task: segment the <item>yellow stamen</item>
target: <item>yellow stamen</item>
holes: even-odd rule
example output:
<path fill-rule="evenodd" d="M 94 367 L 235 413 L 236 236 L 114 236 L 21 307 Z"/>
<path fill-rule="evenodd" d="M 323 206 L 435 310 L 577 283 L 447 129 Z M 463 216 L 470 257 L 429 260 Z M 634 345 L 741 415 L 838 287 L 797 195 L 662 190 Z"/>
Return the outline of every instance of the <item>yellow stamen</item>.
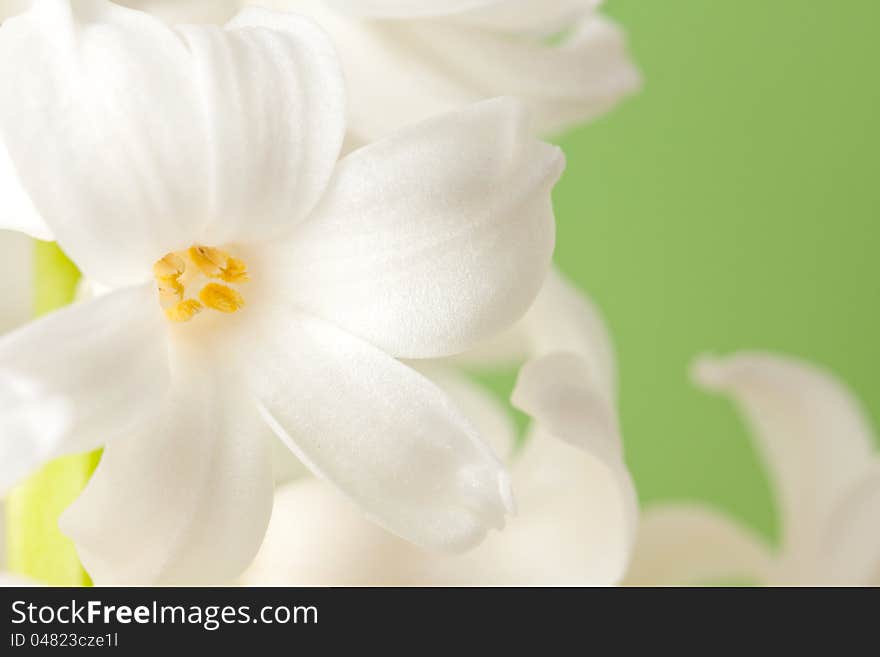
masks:
<path fill-rule="evenodd" d="M 174 253 L 170 253 L 165 256 L 154 264 L 153 269 L 154 274 L 157 279 L 162 279 L 171 278 L 175 279 L 181 275 L 186 269 L 186 265 L 184 259 Z"/>
<path fill-rule="evenodd" d="M 192 246 L 188 251 L 189 258 L 198 268 L 205 275 L 212 278 L 217 278 L 221 277 L 223 270 L 226 266 L 229 259 L 229 255 L 219 249 L 213 247 L 197 246 Z"/>
<path fill-rule="evenodd" d="M 158 288 L 161 298 L 183 300 L 184 286 L 179 280 L 177 276 L 167 276 L 163 277 L 157 277 Z"/>
<path fill-rule="evenodd" d="M 224 267 L 220 277 L 225 281 L 235 283 L 246 282 L 250 280 L 246 264 L 241 260 L 230 256 L 227 261 L 226 266 Z"/>
<path fill-rule="evenodd" d="M 199 297 L 204 305 L 215 310 L 226 313 L 233 313 L 244 307 L 244 299 L 240 293 L 228 286 L 215 283 L 209 283 L 200 292 Z"/>
<path fill-rule="evenodd" d="M 173 306 L 165 309 L 165 314 L 170 321 L 180 323 L 189 321 L 197 314 L 202 311 L 203 307 L 199 301 L 192 299 L 188 299 L 179 302 Z"/>
<path fill-rule="evenodd" d="M 175 322 L 187 322 L 206 307 L 224 313 L 234 313 L 246 305 L 242 296 L 235 287 L 250 280 L 246 263 L 215 247 L 195 245 L 187 249 L 168 254 L 154 264 L 153 269 L 159 294 L 159 302 L 169 320 Z M 213 278 L 225 281 L 228 285 L 209 281 Z"/>

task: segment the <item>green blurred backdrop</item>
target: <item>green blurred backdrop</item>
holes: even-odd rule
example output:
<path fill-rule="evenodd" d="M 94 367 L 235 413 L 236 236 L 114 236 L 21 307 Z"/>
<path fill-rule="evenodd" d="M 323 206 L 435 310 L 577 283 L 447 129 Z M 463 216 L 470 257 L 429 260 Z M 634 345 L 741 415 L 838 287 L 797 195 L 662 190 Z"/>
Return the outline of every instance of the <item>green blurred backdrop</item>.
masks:
<path fill-rule="evenodd" d="M 880 272 L 877 250 L 880 185 L 876 180 L 880 155 L 880 41 L 877 37 L 880 3 L 875 0 L 842 0 L 830 4 L 816 0 L 608 0 L 607 11 L 626 27 L 646 81 L 643 92 L 606 118 L 561 139 L 569 157 L 569 170 L 556 196 L 559 231 L 557 261 L 603 308 L 615 337 L 621 367 L 621 399 L 627 455 L 643 502 L 697 498 L 717 505 L 772 538 L 776 536 L 776 520 L 766 480 L 741 421 L 727 402 L 696 390 L 688 380 L 688 365 L 699 352 L 760 348 L 805 357 L 836 372 L 862 398 L 876 426 L 880 418 Z"/>

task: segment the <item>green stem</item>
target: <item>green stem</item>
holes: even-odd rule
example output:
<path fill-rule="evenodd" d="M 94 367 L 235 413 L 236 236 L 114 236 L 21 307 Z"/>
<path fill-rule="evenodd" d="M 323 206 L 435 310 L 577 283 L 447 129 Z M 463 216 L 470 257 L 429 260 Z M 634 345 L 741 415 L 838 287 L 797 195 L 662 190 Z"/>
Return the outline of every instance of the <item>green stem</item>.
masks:
<path fill-rule="evenodd" d="M 61 513 L 81 492 L 95 468 L 100 457 L 99 451 L 88 454 L 69 456 L 51 462 L 12 491 L 6 501 L 7 543 L 8 568 L 12 572 L 47 584 L 67 586 L 90 585 L 91 581 L 79 561 L 72 541 L 63 535 L 58 528 L 58 519 Z M 73 302 L 80 275 L 75 266 L 54 243 L 36 242 L 34 254 L 35 269 L 34 286 L 34 315 L 39 316 Z"/>

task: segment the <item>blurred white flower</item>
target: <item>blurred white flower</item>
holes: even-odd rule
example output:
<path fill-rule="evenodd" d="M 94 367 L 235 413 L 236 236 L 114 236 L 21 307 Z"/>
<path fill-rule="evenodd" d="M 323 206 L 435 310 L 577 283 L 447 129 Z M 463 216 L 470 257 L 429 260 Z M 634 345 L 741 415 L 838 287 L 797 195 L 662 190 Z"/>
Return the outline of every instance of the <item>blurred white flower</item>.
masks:
<path fill-rule="evenodd" d="M 173 22 L 224 21 L 234 14 L 236 4 L 292 11 L 314 18 L 330 34 L 344 64 L 351 101 L 349 109 L 351 138 L 358 143 L 367 142 L 434 115 L 497 96 L 510 94 L 528 105 L 540 134 L 557 133 L 603 114 L 640 87 L 640 75 L 630 59 L 622 30 L 597 12 L 602 0 L 260 0 L 219 1 L 197 0 L 124 0 L 123 4 L 146 10 Z"/>
<path fill-rule="evenodd" d="M 522 371 L 512 400 L 536 418 L 524 447 L 513 451 L 514 433 L 508 413 L 487 393 L 444 363 L 433 363 L 424 371 L 442 386 L 493 443 L 497 452 L 508 458 L 519 511 L 502 533 L 494 534 L 470 553 L 458 556 L 432 554 L 405 543 L 365 520 L 345 499 L 322 482 L 308 477 L 280 488 L 267 537 L 256 560 L 241 580 L 248 585 L 607 585 L 618 583 L 626 570 L 635 535 L 637 508 L 633 485 L 622 458 L 613 399 L 614 362 L 602 322 L 592 305 L 555 273 L 522 323 L 491 351 L 494 364 L 514 357 L 531 355 L 539 359 Z M 491 352 L 483 349 L 481 363 Z"/>
<path fill-rule="evenodd" d="M 0 131 L 20 182 L 59 242 L 88 278 L 111 291 L 50 315 L 0 340 L 0 369 L 72 401 L 73 421 L 51 450 L 50 457 L 106 445 L 100 465 L 84 493 L 62 517 L 62 529 L 75 540 L 84 565 L 98 583 L 223 581 L 241 570 L 257 551 L 270 513 L 272 489 L 268 443 L 259 439 L 265 421 L 308 466 L 389 530 L 423 546 L 454 550 L 469 547 L 503 522 L 510 498 L 507 472 L 445 394 L 399 358 L 436 358 L 463 350 L 515 321 L 530 305 L 546 276 L 555 237 L 550 192 L 564 165 L 560 150 L 537 141 L 515 102 L 498 99 L 431 120 L 337 160 L 346 127 L 342 73 L 326 35 L 304 19 L 255 9 L 245 11 L 226 27 L 168 26 L 147 15 L 98 0 L 42 0 L 29 12 L 5 22 L 0 33 L 0 76 L 15 102 L 0 103 Z M 7 485 L 26 473 L 0 469 Z M 28 440 L 3 431 L 3 441 Z"/>
<path fill-rule="evenodd" d="M 653 585 L 709 583 L 737 580 L 776 585 L 880 585 L 880 458 L 876 455 L 873 435 L 856 399 L 842 384 L 829 375 L 803 362 L 769 354 L 746 353 L 722 359 L 703 358 L 695 367 L 695 380 L 709 389 L 729 394 L 740 408 L 752 428 L 764 464 L 768 468 L 780 518 L 781 544 L 774 549 L 753 533 L 719 513 L 696 505 L 670 504 L 647 510 L 642 519 L 636 552 L 628 582 Z"/>

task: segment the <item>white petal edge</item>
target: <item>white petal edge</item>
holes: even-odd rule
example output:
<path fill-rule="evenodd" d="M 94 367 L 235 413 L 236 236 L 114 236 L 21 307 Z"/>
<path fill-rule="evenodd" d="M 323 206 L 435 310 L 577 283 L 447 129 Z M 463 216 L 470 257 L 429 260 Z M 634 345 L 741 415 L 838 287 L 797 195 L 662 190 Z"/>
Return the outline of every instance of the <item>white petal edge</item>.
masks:
<path fill-rule="evenodd" d="M 750 583 L 768 583 L 772 577 L 773 559 L 768 547 L 751 532 L 724 515 L 698 505 L 682 504 L 669 504 L 647 509 L 642 515 L 636 547 L 625 583 L 630 585 L 653 586 L 719 584 L 737 581 L 746 581 Z"/>
<path fill-rule="evenodd" d="M 503 404 L 486 389 L 471 380 L 464 374 L 441 362 L 423 362 L 415 361 L 409 364 L 426 376 L 448 395 L 452 401 L 473 424 L 483 439 L 492 449 L 501 462 L 510 463 L 516 447 L 516 428 L 510 415 Z"/>
<path fill-rule="evenodd" d="M 97 585 L 219 584 L 231 581 L 245 569 L 259 549 L 271 511 L 273 486 L 268 442 L 262 439 L 263 424 L 251 400 L 240 390 L 228 385 L 229 378 L 190 362 L 192 379 L 180 380 L 163 418 L 144 426 L 128 440 L 108 445 L 94 474 L 82 495 L 62 514 L 60 529 L 75 542 L 80 559 Z"/>
<path fill-rule="evenodd" d="M 261 403 L 264 418 L 313 473 L 332 482 L 378 524 L 412 542 L 427 548 L 452 551 L 464 550 L 481 541 L 490 528 L 501 528 L 511 500 L 509 477 L 489 447 L 443 393 L 420 374 L 364 342 L 323 321 L 294 313 L 278 313 L 252 332 L 237 348 L 246 364 L 246 375 L 251 392 Z"/>
<path fill-rule="evenodd" d="M 0 137 L 0 229 L 20 232 L 35 238 L 48 241 L 53 239 L 52 233 L 35 208 L 30 198 L 21 185 L 17 173 L 3 142 Z"/>
<path fill-rule="evenodd" d="M 496 368 L 512 366 L 530 358 L 560 351 L 573 352 L 587 359 L 596 379 L 611 398 L 616 398 L 617 378 L 616 361 L 611 337 L 600 309 L 586 294 L 571 282 L 557 269 L 553 268 L 530 309 L 520 321 L 503 333 L 456 357 L 459 362 L 483 368 Z"/>
<path fill-rule="evenodd" d="M 309 20 L 250 8 L 242 13 L 224 30 L 216 26 L 181 26 L 175 30 L 152 16 L 100 0 L 46 0 L 4 24 L 0 48 L 0 77 L 17 102 L 0 105 L 0 131 L 23 188 L 60 243 L 89 278 L 114 287 L 149 280 L 153 262 L 168 252 L 197 243 L 218 244 L 274 238 L 307 215 L 322 193 L 338 157 L 345 130 L 345 100 L 342 73 L 328 37 Z"/>
<path fill-rule="evenodd" d="M 460 352 L 515 322 L 530 307 L 549 269 L 554 243 L 555 227 L 550 193 L 565 164 L 560 150 L 533 138 L 521 106 L 509 99 L 495 99 L 411 127 L 390 138 L 355 151 L 342 160 L 325 197 L 312 219 L 300 226 L 289 243 L 278 250 L 276 268 L 296 302 L 304 311 L 328 320 L 396 356 L 408 358 L 433 358 Z"/>
<path fill-rule="evenodd" d="M 170 386 L 170 377 L 164 319 L 152 289 L 146 286 L 122 290 L 54 312 L 0 338 L 0 396 L 7 407 L 17 407 L 16 414 L 29 419 L 17 428 L 32 427 L 27 434 L 2 432 L 3 451 L 30 455 L 26 470 L 34 469 L 46 459 L 90 450 L 129 434 L 161 411 Z M 69 418 L 62 433 L 57 431 L 60 420 L 54 411 L 46 417 L 59 420 L 42 424 L 41 408 L 60 410 L 61 403 L 69 405 Z M 7 485 L 25 473 L 20 462 L 16 472 L 4 470 L 0 480 Z M 27 452 L 23 451 L 24 444 L 31 446 Z"/>
<path fill-rule="evenodd" d="M 587 451 L 610 463 L 622 459 L 622 446 L 616 407 L 603 388 L 592 379 L 589 361 L 580 355 L 569 352 L 555 352 L 528 361 L 520 370 L 511 400 L 514 406 L 529 415 L 546 430 L 558 438 Z"/>
<path fill-rule="evenodd" d="M 787 553 L 800 549 L 811 555 L 818 547 L 821 531 L 839 497 L 869 461 L 874 449 L 873 433 L 857 399 L 841 382 L 826 372 L 803 361 L 769 353 L 745 352 L 724 358 L 704 357 L 696 361 L 693 371 L 694 378 L 703 388 L 727 395 L 737 406 L 750 426 L 759 452 L 769 472 L 770 481 L 778 502 L 783 533 L 783 551 Z"/>

